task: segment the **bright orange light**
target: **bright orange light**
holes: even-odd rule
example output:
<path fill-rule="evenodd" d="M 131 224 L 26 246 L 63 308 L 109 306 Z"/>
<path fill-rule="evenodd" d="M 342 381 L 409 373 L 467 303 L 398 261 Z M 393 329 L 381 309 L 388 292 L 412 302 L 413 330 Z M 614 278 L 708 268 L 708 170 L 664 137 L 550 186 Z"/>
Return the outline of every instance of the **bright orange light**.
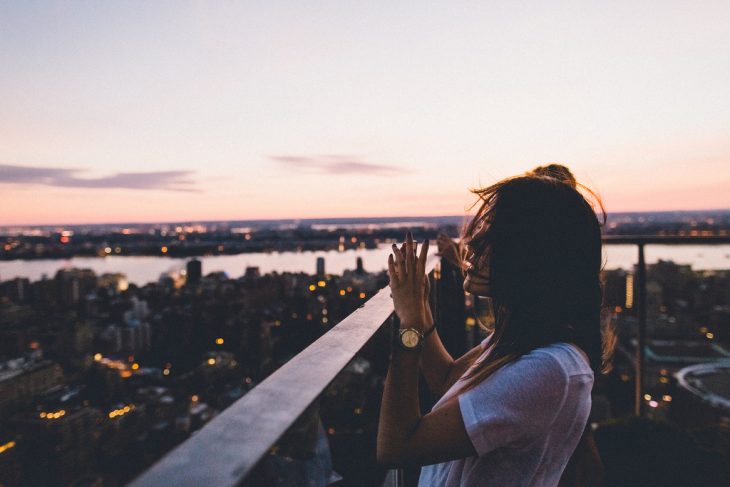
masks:
<path fill-rule="evenodd" d="M 97 361 L 97 362 L 102 360 L 102 354 L 100 353 L 96 353 L 94 356 L 94 360 Z"/>
<path fill-rule="evenodd" d="M 191 401 L 193 402 L 197 402 L 199 401 L 199 397 L 198 395 L 194 395 L 191 397 Z"/>
<path fill-rule="evenodd" d="M 221 345 L 224 344 L 224 339 L 219 337 L 219 338 L 216 339 L 215 342 L 217 345 Z"/>
<path fill-rule="evenodd" d="M 339 293 L 341 296 L 345 296 L 346 292 L 344 289 L 343 289 L 339 291 Z"/>
<path fill-rule="evenodd" d="M 163 253 L 167 253 L 168 251 L 168 247 L 166 246 L 162 246 L 161 248 L 161 252 Z"/>
<path fill-rule="evenodd" d="M 361 292 L 359 295 L 360 298 L 363 299 L 367 296 L 366 295 L 364 292 Z"/>
<path fill-rule="evenodd" d="M 69 237 L 65 236 L 63 236 L 60 238 L 60 242 L 63 244 L 69 243 L 70 240 Z"/>
<path fill-rule="evenodd" d="M 319 282 L 317 283 L 319 287 L 324 287 L 326 286 L 326 282 L 322 280 L 319 280 L 321 281 L 317 281 Z"/>
<path fill-rule="evenodd" d="M 216 359 L 214 358 L 209 358 L 207 361 L 208 364 L 211 365 L 215 365 L 216 363 Z"/>
<path fill-rule="evenodd" d="M 133 370 L 138 370 L 140 366 L 139 365 L 138 363 L 133 363 L 132 366 L 131 366 Z"/>
<path fill-rule="evenodd" d="M 309 290 L 312 291 L 314 291 L 316 288 L 317 287 L 313 284 L 309 286 Z"/>

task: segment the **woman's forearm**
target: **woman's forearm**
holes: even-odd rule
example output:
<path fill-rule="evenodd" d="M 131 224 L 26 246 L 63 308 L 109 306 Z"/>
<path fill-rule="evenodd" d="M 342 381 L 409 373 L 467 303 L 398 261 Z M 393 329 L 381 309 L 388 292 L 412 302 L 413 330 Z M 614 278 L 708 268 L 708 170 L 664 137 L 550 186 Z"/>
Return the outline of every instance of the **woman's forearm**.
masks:
<path fill-rule="evenodd" d="M 434 330 L 425 340 L 421 361 L 421 371 L 432 395 L 440 398 L 447 389 L 447 380 L 450 375 L 454 361 L 451 356 L 445 348 L 438 334 L 438 331 Z"/>
<path fill-rule="evenodd" d="M 381 464 L 396 465 L 401 464 L 410 435 L 416 428 L 420 419 L 420 407 L 418 395 L 418 375 L 422 352 L 397 350 L 393 353 L 385 382 L 381 407 L 377 441 L 377 459 Z"/>

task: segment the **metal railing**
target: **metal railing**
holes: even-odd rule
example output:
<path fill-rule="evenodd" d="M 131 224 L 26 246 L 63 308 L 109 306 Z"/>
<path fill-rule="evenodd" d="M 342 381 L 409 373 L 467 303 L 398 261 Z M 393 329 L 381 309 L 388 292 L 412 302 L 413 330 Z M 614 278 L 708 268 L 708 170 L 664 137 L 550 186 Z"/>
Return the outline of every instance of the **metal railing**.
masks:
<path fill-rule="evenodd" d="M 636 267 L 636 279 L 635 283 L 637 303 L 638 326 L 637 331 L 637 342 L 635 362 L 635 385 L 634 412 L 636 416 L 641 416 L 643 412 L 644 397 L 643 386 L 643 376 L 645 359 L 647 318 L 646 307 L 646 270 L 645 245 L 669 245 L 730 244 L 730 236 L 610 236 L 603 236 L 603 244 L 614 245 L 636 245 L 638 249 L 638 261 Z"/>
<path fill-rule="evenodd" d="M 189 439 L 173 450 L 131 483 L 132 487 L 156 487 L 166 485 L 219 487 L 240 485 L 277 442 L 347 365 L 368 341 L 393 315 L 393 307 L 388 288 L 384 288 L 328 332 L 280 368 L 255 388 L 224 411 Z M 636 359 L 635 413 L 642 414 L 643 392 L 642 375 L 644 367 L 646 336 L 646 266 L 644 250 L 647 245 L 730 244 L 730 237 L 605 236 L 603 240 L 606 245 L 635 245 L 639 248 L 635 283 L 637 299 L 638 325 Z M 392 471 L 386 479 L 386 485 L 402 485 L 402 472 Z M 429 260 L 429 269 L 433 269 L 436 259 Z"/>

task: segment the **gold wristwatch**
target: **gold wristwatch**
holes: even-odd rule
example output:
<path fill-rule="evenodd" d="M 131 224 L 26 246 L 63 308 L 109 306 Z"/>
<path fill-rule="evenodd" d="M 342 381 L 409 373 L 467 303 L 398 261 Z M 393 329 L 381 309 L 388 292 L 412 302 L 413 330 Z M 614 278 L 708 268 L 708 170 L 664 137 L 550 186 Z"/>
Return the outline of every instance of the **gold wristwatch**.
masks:
<path fill-rule="evenodd" d="M 436 329 L 435 323 L 431 328 L 424 333 L 422 333 L 418 330 L 414 328 L 408 328 L 400 329 L 398 335 L 398 344 L 401 349 L 407 351 L 417 351 L 422 348 L 424 339 Z"/>

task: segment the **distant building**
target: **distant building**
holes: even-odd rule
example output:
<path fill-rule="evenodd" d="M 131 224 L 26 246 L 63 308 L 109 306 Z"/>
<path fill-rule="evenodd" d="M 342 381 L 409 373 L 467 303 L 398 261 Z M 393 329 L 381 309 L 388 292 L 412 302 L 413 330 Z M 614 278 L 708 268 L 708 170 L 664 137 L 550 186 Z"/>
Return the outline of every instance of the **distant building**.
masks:
<path fill-rule="evenodd" d="M 98 286 L 104 288 L 108 288 L 112 289 L 117 292 L 122 292 L 127 290 L 129 286 L 129 283 L 125 274 L 121 273 L 105 273 L 100 276 L 98 282 Z"/>
<path fill-rule="evenodd" d="M 202 262 L 197 259 L 193 259 L 187 262 L 187 266 L 186 283 L 191 285 L 195 285 L 200 283 L 202 276 Z"/>
<path fill-rule="evenodd" d="M 73 306 L 77 304 L 81 297 L 97 288 L 97 278 L 94 272 L 90 269 L 80 269 L 73 268 L 69 269 L 62 269 L 57 272 L 55 278 L 58 288 L 59 301 L 62 305 L 69 306 Z"/>
<path fill-rule="evenodd" d="M 318 257 L 316 260 L 316 276 L 321 277 L 325 275 L 325 261 L 324 257 Z"/>
<path fill-rule="evenodd" d="M 0 284 L 0 296 L 7 296 L 12 302 L 20 304 L 26 302 L 30 296 L 30 281 L 26 278 L 15 278 L 15 279 L 1 283 Z"/>
<path fill-rule="evenodd" d="M 356 264 L 356 273 L 359 274 L 364 274 L 363 262 L 362 257 L 357 257 Z"/>
<path fill-rule="evenodd" d="M 35 361 L 19 358 L 0 364 L 0 415 L 4 415 L 9 408 L 26 406 L 37 395 L 53 387 L 60 385 L 63 380 L 62 372 L 59 365 L 48 360 Z"/>
<path fill-rule="evenodd" d="M 261 277 L 260 271 L 259 267 L 249 266 L 250 267 L 246 267 L 244 277 L 246 280 L 250 280 L 250 281 L 258 279 Z"/>
<path fill-rule="evenodd" d="M 72 409 L 57 409 L 35 412 L 27 412 L 14 416 L 11 422 L 13 426 L 23 437 L 22 459 L 24 476 L 22 485 L 67 485 L 89 469 L 92 463 L 96 445 L 95 435 L 101 418 L 99 411 L 86 407 Z"/>

